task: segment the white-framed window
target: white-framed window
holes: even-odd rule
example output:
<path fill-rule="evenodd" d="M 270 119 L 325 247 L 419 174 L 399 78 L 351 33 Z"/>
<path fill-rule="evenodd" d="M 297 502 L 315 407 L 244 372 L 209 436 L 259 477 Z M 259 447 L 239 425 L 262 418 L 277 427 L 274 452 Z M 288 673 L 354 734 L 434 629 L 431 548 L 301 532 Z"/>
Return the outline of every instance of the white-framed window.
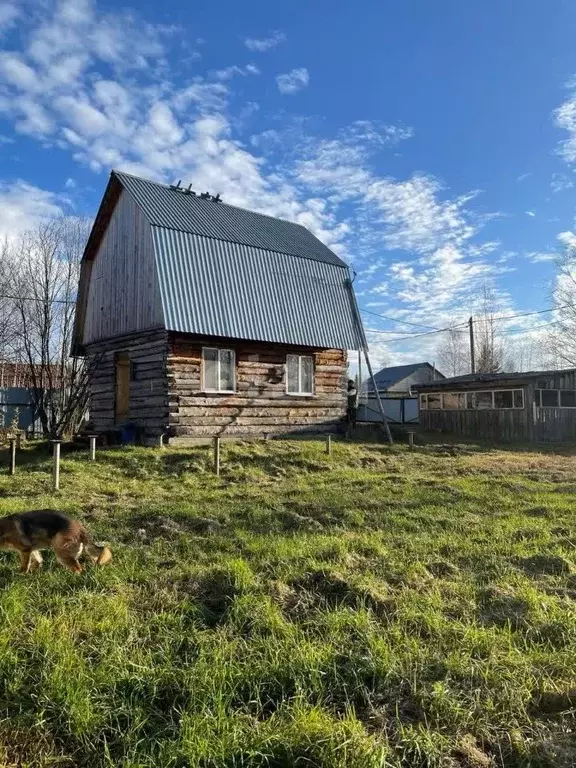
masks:
<path fill-rule="evenodd" d="M 312 356 L 302 355 L 287 355 L 286 362 L 286 368 L 287 372 L 286 379 L 286 388 L 287 394 L 294 395 L 314 395 L 314 360 Z"/>
<path fill-rule="evenodd" d="M 204 392 L 235 392 L 236 387 L 235 374 L 235 350 L 205 347 L 202 350 L 202 387 Z"/>
<path fill-rule="evenodd" d="M 459 392 L 439 392 L 420 395 L 420 407 L 425 410 L 501 410 L 524 409 L 524 394 L 523 389 L 509 389 L 507 390 L 488 390 L 463 393 Z"/>

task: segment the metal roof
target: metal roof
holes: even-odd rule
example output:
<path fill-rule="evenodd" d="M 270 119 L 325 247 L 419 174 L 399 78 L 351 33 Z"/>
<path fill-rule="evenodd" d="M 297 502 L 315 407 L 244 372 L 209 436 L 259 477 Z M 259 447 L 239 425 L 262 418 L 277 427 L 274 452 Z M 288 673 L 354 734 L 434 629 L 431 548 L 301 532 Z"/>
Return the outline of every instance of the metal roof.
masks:
<path fill-rule="evenodd" d="M 324 261 L 302 258 L 240 243 L 234 243 L 154 225 L 152 231 L 166 328 L 171 331 L 317 347 L 356 349 L 360 344 L 359 331 L 352 306 L 353 296 L 347 268 Z M 219 204 L 209 203 L 217 209 Z"/>
<path fill-rule="evenodd" d="M 466 384 L 476 384 L 481 385 L 489 383 L 508 382 L 518 382 L 529 381 L 533 379 L 564 375 L 565 374 L 574 373 L 576 369 L 572 368 L 568 369 L 519 372 L 485 373 L 468 374 L 460 376 L 442 379 L 441 380 L 423 384 L 414 385 L 414 388 L 420 390 L 428 389 L 449 388 L 455 385 Z"/>
<path fill-rule="evenodd" d="M 377 386 L 379 390 L 385 390 L 409 376 L 420 368 L 425 366 L 431 368 L 433 367 L 427 362 L 419 362 L 421 363 L 409 364 L 398 366 L 386 367 L 377 372 L 374 377 Z M 370 388 L 373 388 L 370 381 Z"/>
<path fill-rule="evenodd" d="M 222 203 L 218 203 L 189 194 L 169 186 L 113 170 L 112 175 L 131 193 L 144 212 L 152 225 L 165 228 L 281 253 L 341 266 L 347 265 L 308 230 L 301 225 Z"/>

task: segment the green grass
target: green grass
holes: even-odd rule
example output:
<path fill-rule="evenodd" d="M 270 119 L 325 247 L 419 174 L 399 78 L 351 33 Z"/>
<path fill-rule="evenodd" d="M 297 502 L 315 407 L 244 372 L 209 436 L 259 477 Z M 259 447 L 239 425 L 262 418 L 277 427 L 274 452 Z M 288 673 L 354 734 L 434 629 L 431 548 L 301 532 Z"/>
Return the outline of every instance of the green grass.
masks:
<path fill-rule="evenodd" d="M 42 507 L 59 508 L 84 521 L 97 538 L 112 543 L 114 564 L 76 576 L 60 568 L 48 552 L 41 573 L 20 576 L 14 554 L 0 551 L 0 766 L 121 766 L 125 768 L 229 768 L 236 766 L 355 768 L 414 766 L 458 767 L 575 765 L 576 644 L 576 455 L 429 445 L 412 453 L 400 447 L 336 443 L 329 457 L 320 441 L 223 444 L 221 478 L 212 476 L 209 448 L 184 450 L 120 449 L 99 452 L 97 464 L 87 462 L 87 452 L 63 453 L 60 494 L 50 492 L 50 459 L 44 448 L 29 448 L 20 454 L 16 477 L 0 472 L 0 514 Z"/>

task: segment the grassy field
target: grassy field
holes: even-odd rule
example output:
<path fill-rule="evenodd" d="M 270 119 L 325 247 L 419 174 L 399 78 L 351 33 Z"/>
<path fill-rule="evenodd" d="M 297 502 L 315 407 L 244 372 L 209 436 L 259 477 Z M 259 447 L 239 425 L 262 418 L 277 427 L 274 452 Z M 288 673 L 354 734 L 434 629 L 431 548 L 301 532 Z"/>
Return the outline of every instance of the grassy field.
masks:
<path fill-rule="evenodd" d="M 105 766 L 173 768 L 247 766 L 353 768 L 380 766 L 434 766 L 478 768 L 489 766 L 576 766 L 575 709 L 576 695 L 576 456 L 431 445 L 411 453 L 405 448 L 337 443 L 328 457 L 319 441 L 224 444 L 222 477 L 212 476 L 208 447 L 181 451 L 126 448 L 99 452 L 97 464 L 89 465 L 86 452 L 64 453 L 60 494 L 51 494 L 47 449 L 29 449 L 20 454 L 17 476 L 0 473 L 0 514 L 42 507 L 59 508 L 85 521 L 97 539 L 111 542 L 115 563 L 77 576 L 62 569 L 48 553 L 42 573 L 20 576 L 14 553 L 0 552 L 0 766 Z"/>

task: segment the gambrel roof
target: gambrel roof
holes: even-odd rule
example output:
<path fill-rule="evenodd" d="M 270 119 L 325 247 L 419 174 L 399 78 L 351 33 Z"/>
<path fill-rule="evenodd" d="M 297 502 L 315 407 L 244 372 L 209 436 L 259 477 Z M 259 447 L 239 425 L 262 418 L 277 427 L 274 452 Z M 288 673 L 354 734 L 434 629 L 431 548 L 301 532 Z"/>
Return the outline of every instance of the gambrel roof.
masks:
<path fill-rule="evenodd" d="M 84 254 L 78 299 L 75 344 L 77 350 L 82 347 L 86 308 L 89 297 L 91 268 L 120 196 L 128 194 L 139 210 L 138 216 L 146 221 L 152 235 L 155 269 L 164 327 L 170 331 L 228 338 L 265 341 L 323 348 L 355 349 L 360 345 L 362 336 L 348 266 L 304 226 L 192 195 L 172 187 L 113 170 Z"/>

